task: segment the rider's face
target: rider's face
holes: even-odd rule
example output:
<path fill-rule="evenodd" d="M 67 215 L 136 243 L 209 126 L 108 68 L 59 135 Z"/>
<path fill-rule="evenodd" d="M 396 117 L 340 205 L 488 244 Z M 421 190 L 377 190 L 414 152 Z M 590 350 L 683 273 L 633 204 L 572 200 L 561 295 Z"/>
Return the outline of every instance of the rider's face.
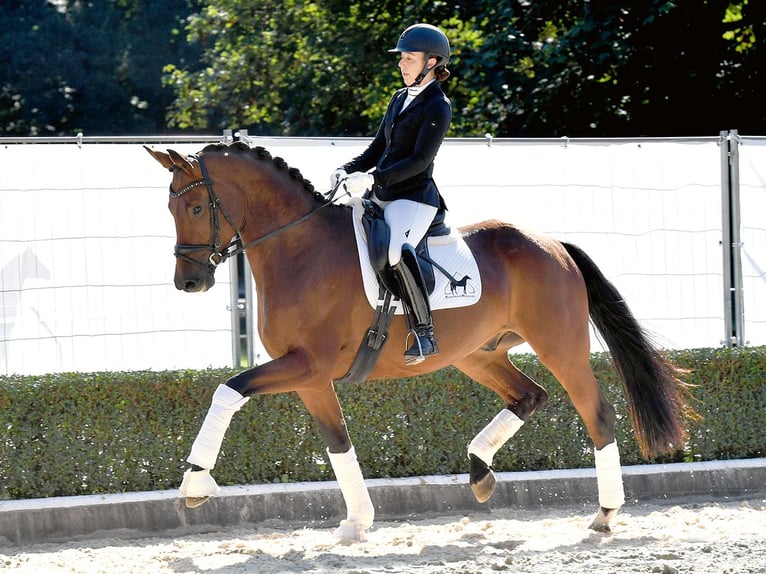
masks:
<path fill-rule="evenodd" d="M 423 69 L 425 64 L 425 54 L 421 52 L 401 52 L 398 66 L 402 75 L 405 85 L 410 86 L 412 84 Z"/>

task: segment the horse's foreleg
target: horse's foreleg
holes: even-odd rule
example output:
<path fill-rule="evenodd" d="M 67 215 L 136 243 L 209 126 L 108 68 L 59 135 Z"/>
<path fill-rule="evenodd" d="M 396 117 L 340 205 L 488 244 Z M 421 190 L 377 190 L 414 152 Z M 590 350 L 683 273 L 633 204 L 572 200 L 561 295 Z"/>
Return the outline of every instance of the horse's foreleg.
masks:
<path fill-rule="evenodd" d="M 308 371 L 306 358 L 303 354 L 295 352 L 287 354 L 267 364 L 249 369 L 229 379 L 225 385 L 219 385 L 213 395 L 211 405 L 201 428 L 192 446 L 191 453 L 187 459 L 192 466 L 184 475 L 180 490 L 185 497 L 187 506 L 191 508 L 201 505 L 211 497 L 219 494 L 220 489 L 210 473 L 216 462 L 224 436 L 234 415 L 249 399 L 252 394 L 294 390 L 306 376 Z"/>
<path fill-rule="evenodd" d="M 365 541 L 366 531 L 372 526 L 374 518 L 374 508 L 346 426 L 342 410 L 332 384 L 319 391 L 303 391 L 298 393 L 307 409 L 314 419 L 325 442 L 328 446 L 327 452 L 347 509 L 347 515 L 336 530 L 335 535 L 342 540 L 351 541 Z"/>
<path fill-rule="evenodd" d="M 180 490 L 185 497 L 187 506 L 191 508 L 198 506 L 219 493 L 220 489 L 210 473 L 216 462 L 224 436 L 233 416 L 249 399 L 233 389 L 225 385 L 219 385 L 213 395 L 211 405 L 201 428 L 193 444 L 187 461 L 193 465 L 184 475 Z"/>
<path fill-rule="evenodd" d="M 328 455 L 347 509 L 347 518 L 341 522 L 335 533 L 339 539 L 352 541 L 366 541 L 366 531 L 372 526 L 374 518 L 374 508 L 359 465 L 353 445 L 346 453 L 331 453 L 328 448 Z"/>

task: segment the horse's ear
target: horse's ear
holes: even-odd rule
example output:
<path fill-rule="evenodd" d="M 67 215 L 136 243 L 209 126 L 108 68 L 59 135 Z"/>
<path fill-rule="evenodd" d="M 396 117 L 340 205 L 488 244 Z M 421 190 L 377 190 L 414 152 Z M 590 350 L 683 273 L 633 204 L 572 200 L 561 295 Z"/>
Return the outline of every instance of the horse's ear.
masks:
<path fill-rule="evenodd" d="M 146 149 L 148 153 L 164 167 L 170 171 L 174 167 L 174 163 L 172 159 L 168 153 L 162 151 L 154 150 L 144 145 L 144 149 Z"/>
<path fill-rule="evenodd" d="M 155 150 L 145 146 L 143 146 L 162 166 L 171 171 L 177 167 L 192 177 L 196 177 L 193 163 L 189 159 L 182 156 L 177 152 L 171 149 L 166 151 Z"/>
<path fill-rule="evenodd" d="M 177 152 L 171 149 L 167 149 L 168 153 L 174 165 L 182 170 L 191 177 L 197 177 L 194 164 L 186 157 L 182 156 Z"/>

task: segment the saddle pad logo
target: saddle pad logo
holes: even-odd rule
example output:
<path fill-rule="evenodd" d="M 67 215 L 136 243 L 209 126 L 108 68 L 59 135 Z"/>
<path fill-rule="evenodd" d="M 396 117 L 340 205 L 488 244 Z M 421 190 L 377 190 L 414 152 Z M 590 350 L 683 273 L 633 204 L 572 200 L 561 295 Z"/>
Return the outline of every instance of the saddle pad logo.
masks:
<path fill-rule="evenodd" d="M 454 279 L 450 279 L 449 284 L 445 287 L 444 298 L 459 297 L 475 297 L 476 293 L 474 286 L 470 283 L 472 278 L 468 275 L 463 275 L 462 279 L 458 280 Z"/>

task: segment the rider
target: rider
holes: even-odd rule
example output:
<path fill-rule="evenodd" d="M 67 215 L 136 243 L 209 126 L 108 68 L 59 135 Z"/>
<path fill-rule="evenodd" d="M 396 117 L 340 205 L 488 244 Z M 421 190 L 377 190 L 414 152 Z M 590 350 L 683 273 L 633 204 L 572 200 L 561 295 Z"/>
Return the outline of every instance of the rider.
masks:
<path fill-rule="evenodd" d="M 451 75 L 446 67 L 450 54 L 450 45 L 443 31 L 432 25 L 421 23 L 409 27 L 402 33 L 395 48 L 388 51 L 401 54 L 398 65 L 406 86 L 393 94 L 376 135 L 364 152 L 334 172 L 331 178 L 331 187 L 344 180 L 347 192 L 353 195 L 366 194 L 382 207 L 385 220 L 390 229 L 388 261 L 394 272 L 415 320 L 415 336 L 412 346 L 405 351 L 405 362 L 409 365 L 418 364 L 427 357 L 438 353 L 426 287 L 413 250 L 424 236 L 436 215 L 447 208 L 432 177 L 434 160 L 451 122 L 451 104 L 442 91 L 440 83 Z"/>

